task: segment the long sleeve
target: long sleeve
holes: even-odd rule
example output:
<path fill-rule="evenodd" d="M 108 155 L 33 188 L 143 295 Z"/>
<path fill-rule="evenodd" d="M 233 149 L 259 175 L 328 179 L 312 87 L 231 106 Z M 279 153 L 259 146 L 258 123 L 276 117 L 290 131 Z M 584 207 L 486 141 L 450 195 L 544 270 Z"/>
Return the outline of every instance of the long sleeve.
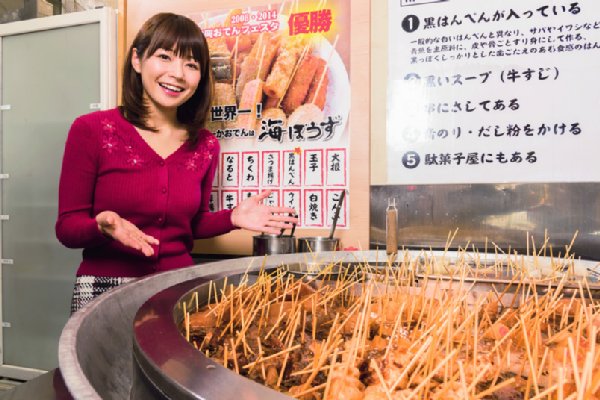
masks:
<path fill-rule="evenodd" d="M 211 163 L 202 181 L 201 188 L 201 202 L 200 209 L 192 221 L 193 237 L 198 239 L 211 237 L 227 233 L 237 228 L 231 223 L 231 216 L 232 210 L 224 210 L 212 213 L 209 209 L 209 204 L 212 184 L 218 164 L 218 159 L 220 152 L 218 142 L 215 140 L 215 146 L 210 150 L 212 155 Z"/>
<path fill-rule="evenodd" d="M 79 117 L 72 125 L 67 138 L 63 160 L 59 186 L 59 194 L 58 217 L 55 228 L 57 238 L 62 244 L 70 248 L 94 247 L 105 243 L 110 240 L 103 236 L 99 230 L 93 214 L 94 192 L 97 174 L 100 142 L 98 132 L 95 132 Z"/>

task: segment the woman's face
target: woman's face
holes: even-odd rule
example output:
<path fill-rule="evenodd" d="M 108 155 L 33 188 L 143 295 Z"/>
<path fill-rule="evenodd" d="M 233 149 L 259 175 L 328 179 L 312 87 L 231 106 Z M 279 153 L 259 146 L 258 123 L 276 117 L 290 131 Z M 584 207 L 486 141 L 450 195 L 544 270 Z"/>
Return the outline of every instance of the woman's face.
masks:
<path fill-rule="evenodd" d="M 145 54 L 141 59 L 134 48 L 132 59 L 132 65 L 135 71 L 141 75 L 145 99 L 155 108 L 159 110 L 167 110 L 174 109 L 186 102 L 195 92 L 201 79 L 200 64 L 191 57 L 181 57 L 171 50 L 161 49 L 150 55 Z"/>

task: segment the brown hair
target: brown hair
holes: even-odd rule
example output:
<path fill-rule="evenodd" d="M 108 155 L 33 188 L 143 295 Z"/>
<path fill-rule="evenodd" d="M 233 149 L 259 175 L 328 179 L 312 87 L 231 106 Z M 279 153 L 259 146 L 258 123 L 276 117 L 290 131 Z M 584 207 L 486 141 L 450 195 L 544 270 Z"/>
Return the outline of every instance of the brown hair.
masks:
<path fill-rule="evenodd" d="M 147 124 L 148 108 L 144 103 L 143 86 L 140 74 L 135 71 L 132 65 L 133 48 L 141 59 L 152 54 L 159 49 L 173 50 L 178 56 L 186 56 L 191 55 L 200 65 L 201 79 L 195 92 L 190 99 L 177 108 L 177 121 L 187 126 L 188 134 L 188 140 L 193 143 L 197 142 L 198 130 L 204 127 L 211 104 L 213 89 L 213 81 L 207 41 L 197 24 L 185 16 L 169 13 L 158 13 L 145 22 L 136 36 L 128 52 L 123 69 L 122 104 L 119 108 L 123 116 L 134 125 L 141 129 L 157 131 Z"/>

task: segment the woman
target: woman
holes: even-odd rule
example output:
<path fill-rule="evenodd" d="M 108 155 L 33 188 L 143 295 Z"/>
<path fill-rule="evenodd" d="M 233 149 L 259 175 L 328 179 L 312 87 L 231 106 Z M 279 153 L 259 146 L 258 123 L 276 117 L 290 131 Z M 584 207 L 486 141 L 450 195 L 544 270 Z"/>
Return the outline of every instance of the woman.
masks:
<path fill-rule="evenodd" d="M 240 228 L 269 233 L 276 233 L 296 222 L 293 209 L 282 207 L 269 207 L 261 203 L 270 193 L 264 192 L 243 201 L 232 210 L 209 213 L 209 196 L 219 156 L 219 143 L 211 133 L 203 128 L 211 103 L 212 81 L 207 42 L 197 25 L 186 17 L 162 12 L 152 17 L 144 24 L 131 45 L 125 62 L 122 91 L 122 106 L 111 110 L 95 112 L 76 119 L 70 129 L 66 144 L 59 187 L 59 212 L 56 228 L 57 238 L 68 248 L 83 248 L 83 259 L 78 270 L 71 309 L 73 313 L 99 294 L 128 281 L 151 273 L 189 266 L 193 263 L 190 254 L 194 239 L 216 236 Z"/>

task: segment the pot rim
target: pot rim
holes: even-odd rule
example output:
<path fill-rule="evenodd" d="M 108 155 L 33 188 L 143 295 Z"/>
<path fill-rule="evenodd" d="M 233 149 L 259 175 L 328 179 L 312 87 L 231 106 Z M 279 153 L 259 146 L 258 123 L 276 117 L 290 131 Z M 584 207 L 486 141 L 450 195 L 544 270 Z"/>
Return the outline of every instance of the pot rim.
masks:
<path fill-rule="evenodd" d="M 271 234 L 261 234 L 259 235 L 254 235 L 253 238 L 258 239 L 290 239 L 290 238 L 294 239 L 297 237 L 293 236 L 287 235 Z"/>
<path fill-rule="evenodd" d="M 315 242 L 324 241 L 322 242 L 329 241 L 335 242 L 338 241 L 338 243 L 340 239 L 335 237 L 334 238 L 330 238 L 327 236 L 309 236 L 307 237 L 301 237 L 297 239 L 300 241 L 317 241 Z"/>

